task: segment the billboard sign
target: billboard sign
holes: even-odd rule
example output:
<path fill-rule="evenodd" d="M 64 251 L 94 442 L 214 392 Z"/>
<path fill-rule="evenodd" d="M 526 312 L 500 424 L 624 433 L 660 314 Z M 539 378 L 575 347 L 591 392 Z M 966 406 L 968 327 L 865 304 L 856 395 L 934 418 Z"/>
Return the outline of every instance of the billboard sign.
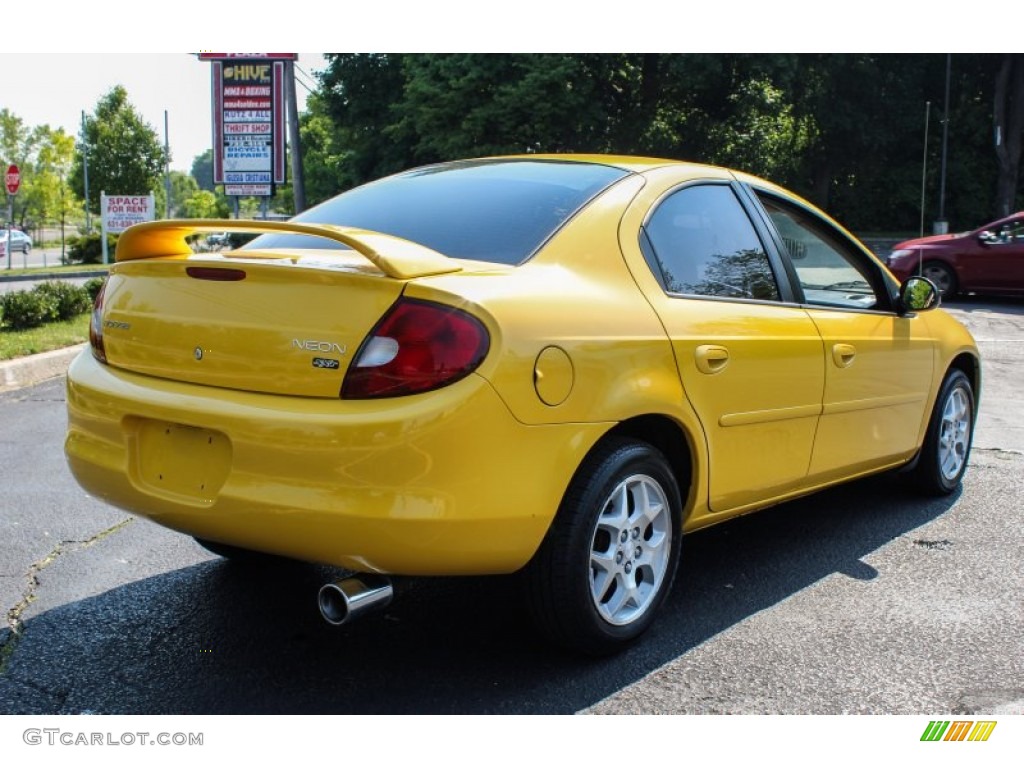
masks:
<path fill-rule="evenodd" d="M 214 135 L 214 183 L 225 185 L 227 195 L 268 196 L 273 194 L 273 185 L 286 183 L 284 69 L 284 59 L 295 58 L 295 54 L 200 54 L 200 58 L 212 60 Z"/>
<path fill-rule="evenodd" d="M 104 232 L 112 234 L 118 234 L 135 224 L 153 220 L 155 211 L 153 194 L 140 196 L 109 196 L 101 193 L 101 207 L 102 225 Z"/>

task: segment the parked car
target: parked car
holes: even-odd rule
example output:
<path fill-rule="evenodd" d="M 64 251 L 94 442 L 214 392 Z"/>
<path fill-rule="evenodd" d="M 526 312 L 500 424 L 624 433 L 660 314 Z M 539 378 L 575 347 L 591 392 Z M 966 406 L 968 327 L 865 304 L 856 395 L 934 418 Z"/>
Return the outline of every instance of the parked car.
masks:
<path fill-rule="evenodd" d="M 226 232 L 218 232 L 206 235 L 206 245 L 211 248 L 222 248 L 230 245 L 230 233 Z"/>
<path fill-rule="evenodd" d="M 887 259 L 888 266 L 898 278 L 905 279 L 914 274 L 921 274 L 935 283 L 944 299 L 952 298 L 960 293 L 998 294 L 1015 295 L 1024 294 L 1024 212 L 1019 212 L 968 232 L 917 238 L 897 244 Z"/>
<path fill-rule="evenodd" d="M 29 235 L 19 230 L 11 229 L 10 233 L 11 253 L 20 252 L 27 255 L 31 250 L 33 246 L 33 240 Z M 0 229 L 0 238 L 6 245 L 7 239 L 7 229 Z"/>
<path fill-rule="evenodd" d="M 683 534 L 841 482 L 899 467 L 928 494 L 950 494 L 967 470 L 980 378 L 979 352 L 967 330 L 939 309 L 934 285 L 913 275 L 901 284 L 843 228 L 801 199 L 762 179 L 725 169 L 664 160 L 600 156 L 523 156 L 447 163 L 405 172 L 346 192 L 286 222 L 166 220 L 134 226 L 120 237 L 113 268 L 93 312 L 89 349 L 74 361 L 68 375 L 67 459 L 81 486 L 105 500 L 194 537 L 216 553 L 244 560 L 259 552 L 339 566 L 357 573 L 320 590 L 320 612 L 336 624 L 392 597 L 386 575 L 481 575 L 520 572 L 533 617 L 542 632 L 558 643 L 592 654 L 615 652 L 650 627 L 674 580 Z M 201 232 L 262 232 L 246 246 L 228 253 L 194 255 L 184 239 Z"/>

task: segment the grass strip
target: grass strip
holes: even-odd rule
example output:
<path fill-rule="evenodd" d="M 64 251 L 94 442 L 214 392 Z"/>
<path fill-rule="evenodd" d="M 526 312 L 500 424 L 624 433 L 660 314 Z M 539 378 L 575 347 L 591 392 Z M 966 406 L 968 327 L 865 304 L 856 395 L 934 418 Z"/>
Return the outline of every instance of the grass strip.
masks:
<path fill-rule="evenodd" d="M 0 361 L 12 359 L 71 346 L 88 341 L 90 313 L 85 313 L 69 320 L 51 323 L 35 328 L 17 331 L 6 330 L 0 331 Z"/>

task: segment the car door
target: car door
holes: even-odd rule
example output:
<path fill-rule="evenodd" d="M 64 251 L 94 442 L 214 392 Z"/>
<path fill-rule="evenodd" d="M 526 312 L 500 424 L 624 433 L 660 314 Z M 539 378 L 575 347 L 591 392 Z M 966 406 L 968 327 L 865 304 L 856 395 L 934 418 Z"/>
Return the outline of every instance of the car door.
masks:
<path fill-rule="evenodd" d="M 823 344 L 813 321 L 787 294 L 788 286 L 778 281 L 779 265 L 773 263 L 735 185 L 725 180 L 718 183 L 700 182 L 669 190 L 651 209 L 641 229 L 641 249 L 658 286 L 645 292 L 669 335 L 685 393 L 699 417 L 709 450 L 709 507 L 716 513 L 780 496 L 804 483 L 811 457 L 824 384 Z"/>
<path fill-rule="evenodd" d="M 810 210 L 765 190 L 753 191 L 777 233 L 777 240 L 788 254 L 806 310 L 824 341 L 825 385 L 821 413 L 808 478 L 810 484 L 831 481 L 903 461 L 917 451 L 932 377 L 934 341 L 923 315 L 897 316 L 890 290 L 879 266 L 842 232 Z"/>
<path fill-rule="evenodd" d="M 988 292 L 1011 291 L 1024 291 L 1024 216 L 1003 222 L 991 230 L 991 238 L 972 237 L 971 251 L 961 257 L 958 264 L 964 289 Z"/>

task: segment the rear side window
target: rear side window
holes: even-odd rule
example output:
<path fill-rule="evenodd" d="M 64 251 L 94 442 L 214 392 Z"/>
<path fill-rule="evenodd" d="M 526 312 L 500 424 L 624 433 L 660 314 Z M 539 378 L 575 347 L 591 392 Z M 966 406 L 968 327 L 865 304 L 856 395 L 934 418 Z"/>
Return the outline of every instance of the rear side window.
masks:
<path fill-rule="evenodd" d="M 413 241 L 454 258 L 518 264 L 530 257 L 562 224 L 600 192 L 629 173 L 623 170 L 599 164 L 552 161 L 468 161 L 418 169 L 350 190 L 295 217 L 292 221 L 356 227 L 385 233 Z M 345 248 L 340 244 L 311 236 L 270 234 L 260 236 L 246 247 L 253 249 L 300 248 Z"/>
<path fill-rule="evenodd" d="M 703 185 L 683 188 L 663 201 L 646 224 L 645 230 L 654 258 L 653 268 L 659 270 L 665 290 L 670 293 L 765 300 L 779 300 L 779 291 L 766 252 L 750 220 L 730 187 L 726 185 Z"/>

